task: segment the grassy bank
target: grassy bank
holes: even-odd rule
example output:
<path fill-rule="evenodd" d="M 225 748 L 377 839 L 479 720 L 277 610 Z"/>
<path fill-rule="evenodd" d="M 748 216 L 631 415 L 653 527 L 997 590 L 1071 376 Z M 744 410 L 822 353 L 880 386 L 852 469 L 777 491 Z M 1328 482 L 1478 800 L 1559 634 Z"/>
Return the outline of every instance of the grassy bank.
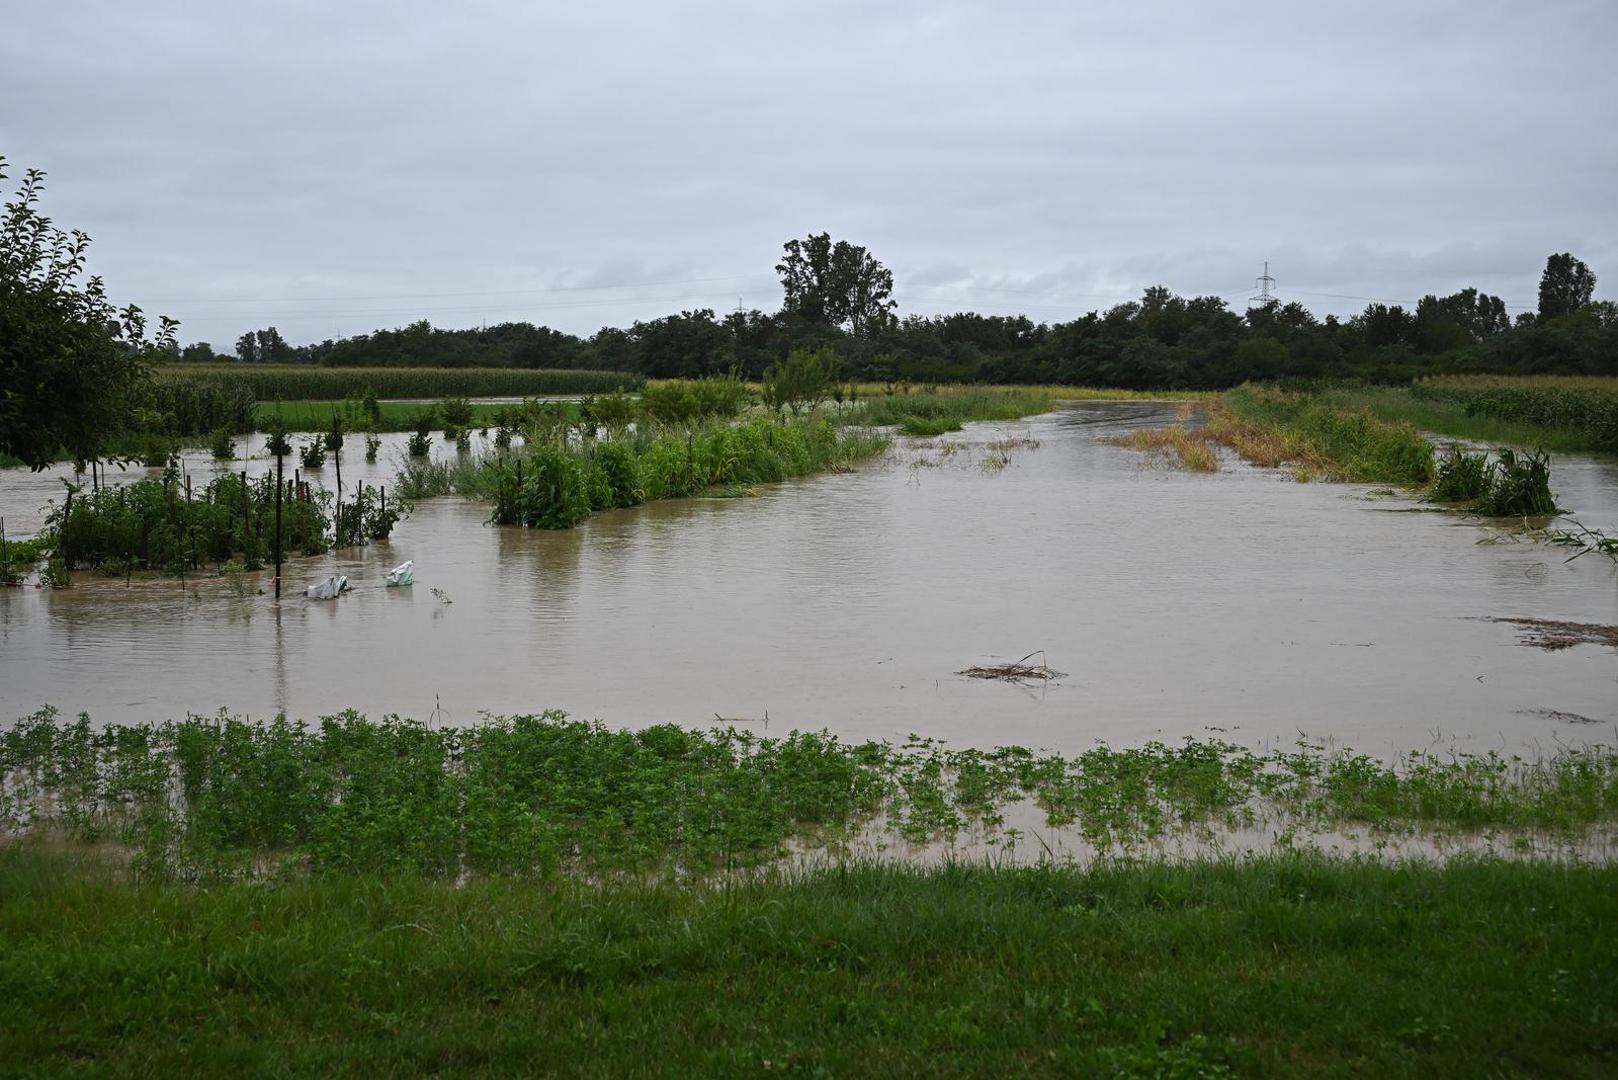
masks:
<path fill-rule="evenodd" d="M 961 430 L 964 423 L 974 421 L 1012 420 L 1049 411 L 1057 400 L 1051 391 L 1041 388 L 940 388 L 926 393 L 884 395 L 863 400 L 844 415 L 844 422 L 881 426 L 894 425 L 905 435 L 925 437 Z"/>
<path fill-rule="evenodd" d="M 209 364 L 169 366 L 158 371 L 158 378 L 220 380 L 243 386 L 256 401 L 328 401 L 363 396 L 368 389 L 380 398 L 513 397 L 565 394 L 607 393 L 620 389 L 637 390 L 643 382 L 640 376 L 625 372 L 561 369 L 457 368 L 326 368 L 298 365 Z"/>
<path fill-rule="evenodd" d="M 859 868 L 697 887 L 625 883 L 478 881 L 461 888 L 414 878 L 339 874 L 266 886 L 139 884 L 59 854 L 0 849 L 0 1067 L 10 1074 L 547 1073 L 608 1076 L 658 1074 L 1281 1076 L 1321 1072 L 1361 1075 L 1603 1075 L 1618 1063 L 1618 870 L 1493 862 L 1399 866 L 1290 857 L 1189 865 L 1117 864 L 1091 869 Z"/>

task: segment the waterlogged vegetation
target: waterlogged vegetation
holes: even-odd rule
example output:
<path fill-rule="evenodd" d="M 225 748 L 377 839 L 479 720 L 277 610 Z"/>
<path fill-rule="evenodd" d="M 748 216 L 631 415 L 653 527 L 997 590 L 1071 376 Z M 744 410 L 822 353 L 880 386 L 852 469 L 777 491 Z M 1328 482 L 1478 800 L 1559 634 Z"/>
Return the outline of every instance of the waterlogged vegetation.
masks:
<path fill-rule="evenodd" d="M 407 871 L 438 877 L 716 871 L 758 865 L 804 847 L 837 849 L 874 835 L 919 845 L 976 835 L 1008 848 L 1034 843 L 1007 821 L 1013 806 L 1036 806 L 1045 829 L 1068 831 L 1098 853 L 1139 854 L 1159 841 L 1247 828 L 1292 838 L 1350 826 L 1388 837 L 1494 834 L 1517 843 L 1549 838 L 1579 847 L 1618 823 L 1618 752 L 1601 747 L 1565 748 L 1543 756 L 1416 752 L 1390 765 L 1350 750 L 1310 744 L 1263 753 L 1211 739 L 1064 755 L 1020 748 L 954 749 L 933 741 L 847 743 L 824 731 L 771 736 L 726 726 L 700 732 L 666 725 L 624 732 L 550 712 L 445 729 L 392 717 L 373 722 L 351 711 L 305 723 L 255 724 L 223 716 L 149 725 L 96 726 L 84 715 L 69 723 L 47 709 L 18 721 L 0 739 L 0 828 L 10 834 L 116 846 L 140 873 L 207 877 L 322 870 Z"/>
<path fill-rule="evenodd" d="M 895 425 L 904 436 L 930 437 L 961 430 L 964 423 L 971 421 L 1010 420 L 1050 411 L 1056 398 L 1049 389 L 1037 388 L 967 388 L 935 389 L 931 392 L 910 394 L 888 393 L 857 404 L 848 416 L 848 420 L 874 426 Z"/>
<path fill-rule="evenodd" d="M 734 423 L 717 422 L 669 430 L 649 426 L 603 438 L 534 440 L 513 451 L 447 462 L 412 459 L 401 473 L 395 487 L 409 500 L 453 493 L 490 502 L 495 523 L 568 529 L 595 511 L 632 506 L 647 501 L 728 491 L 826 471 L 843 471 L 887 448 L 887 439 L 866 429 L 836 429 L 823 418 L 794 421 L 761 416 Z"/>
<path fill-rule="evenodd" d="M 780 382 L 766 385 L 756 401 L 748 387 L 736 379 L 673 380 L 649 384 L 637 400 L 617 393 L 588 398 L 572 409 L 558 402 L 526 402 L 499 412 L 494 453 L 437 463 L 426 459 L 424 429 L 395 487 L 409 500 L 454 493 L 492 503 L 492 522 L 554 529 L 569 528 L 595 512 L 666 498 L 747 492 L 760 485 L 827 471 L 842 471 L 885 450 L 890 440 L 875 427 L 892 424 L 907 432 L 924 423 L 956 431 L 965 420 L 1013 418 L 1049 409 L 1053 398 L 1044 390 L 956 390 L 917 394 L 890 394 L 860 402 L 856 391 L 831 382 L 811 356 L 773 373 Z"/>
<path fill-rule="evenodd" d="M 1324 397 L 1261 387 L 1240 387 L 1207 406 L 1205 424 L 1191 428 L 1187 409 L 1172 427 L 1127 433 L 1113 442 L 1169 456 L 1188 471 L 1212 472 L 1219 468 L 1213 445 L 1228 446 L 1243 458 L 1264 467 L 1288 467 L 1300 481 L 1322 476 L 1329 479 L 1392 484 L 1426 490 L 1433 499 L 1485 516 L 1534 518 L 1558 513 L 1550 485 L 1549 458 L 1542 452 L 1519 452 L 1503 446 L 1492 455 L 1451 445 L 1439 459 L 1428 441 L 1411 423 L 1382 421 L 1368 408 L 1347 408 Z"/>
<path fill-rule="evenodd" d="M 280 548 L 287 554 L 316 555 L 334 546 L 355 546 L 387 537 L 409 507 L 376 488 L 358 484 L 338 506 L 331 493 L 291 479 L 284 480 L 278 516 L 275 477 L 268 475 L 254 479 L 238 473 L 225 472 L 196 488 L 171 465 L 161 477 L 73 492 L 48 512 L 45 531 L 25 547 L 8 544 L 8 575 L 18 580 L 44 562 L 43 580 L 52 585 L 68 585 L 70 571 L 84 570 L 115 577 L 151 572 L 183 576 L 189 573 L 257 570 L 266 565 L 275 549 L 277 520 L 280 524 Z"/>

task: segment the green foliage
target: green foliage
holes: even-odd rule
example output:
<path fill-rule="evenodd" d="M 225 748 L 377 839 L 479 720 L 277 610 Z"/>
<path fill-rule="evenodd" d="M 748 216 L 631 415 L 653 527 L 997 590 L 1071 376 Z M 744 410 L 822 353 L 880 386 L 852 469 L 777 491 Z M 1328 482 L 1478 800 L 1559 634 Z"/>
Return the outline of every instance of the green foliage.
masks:
<path fill-rule="evenodd" d="M 652 395 L 655 401 L 664 393 L 658 389 L 661 384 L 649 384 L 638 404 L 635 399 L 621 391 L 596 397 L 585 398 L 580 403 L 581 414 L 587 421 L 610 431 L 622 430 L 635 420 L 639 407 L 645 407 L 647 393 Z"/>
<path fill-rule="evenodd" d="M 335 412 L 331 418 L 330 426 L 323 435 L 322 446 L 328 452 L 336 454 L 340 452 L 345 444 L 344 426 L 340 417 Z"/>
<path fill-rule="evenodd" d="M 78 492 L 71 503 L 52 504 L 47 514 L 47 532 L 52 550 L 67 553 L 69 570 L 85 568 L 116 576 L 139 571 L 178 573 L 236 559 L 252 570 L 262 565 L 273 546 L 275 527 L 275 482 L 272 475 L 244 483 L 238 474 L 223 473 L 188 498 L 175 470 L 171 469 L 161 478 Z M 282 549 L 317 554 L 328 550 L 330 525 L 323 500 L 297 498 L 289 491 L 283 500 Z"/>
<path fill-rule="evenodd" d="M 1569 253 L 1549 255 L 1541 280 L 1538 297 L 1538 314 L 1540 319 L 1547 320 L 1574 313 L 1590 302 L 1597 279 L 1586 264 Z"/>
<path fill-rule="evenodd" d="M 961 430 L 963 426 L 962 421 L 952 416 L 925 417 L 909 416 L 899 422 L 899 430 L 907 436 L 920 437 L 930 437 Z"/>
<path fill-rule="evenodd" d="M 1469 453 L 1452 445 L 1439 461 L 1436 478 L 1432 492 L 1434 498 L 1444 501 L 1459 502 L 1470 502 L 1482 499 L 1490 487 L 1491 469 L 1487 453 Z"/>
<path fill-rule="evenodd" d="M 226 461 L 233 460 L 236 454 L 233 434 L 230 429 L 222 427 L 214 431 L 210 440 L 210 451 L 213 458 L 217 461 Z"/>
<path fill-rule="evenodd" d="M 1497 450 L 1497 458 L 1488 491 L 1478 506 L 1478 512 L 1492 516 L 1528 517 L 1550 515 L 1558 512 L 1549 483 L 1548 457 L 1542 453 L 1536 452 L 1519 455 L 1508 447 Z"/>
<path fill-rule="evenodd" d="M 592 456 L 593 471 L 599 475 L 606 498 L 605 505 L 597 504 L 596 509 L 622 508 L 639 504 L 644 500 L 636 458 L 632 449 L 623 441 L 610 441 L 599 444 Z"/>
<path fill-rule="evenodd" d="M 139 456 L 143 465 L 149 468 L 162 468 L 167 466 L 174 460 L 177 450 L 175 442 L 165 435 L 155 432 L 147 432 L 142 438 Z"/>
<path fill-rule="evenodd" d="M 325 436 L 309 439 L 300 450 L 300 461 L 304 470 L 312 471 L 322 469 L 325 463 L 327 452 Z"/>
<path fill-rule="evenodd" d="M 717 889 L 671 879 L 430 882 L 397 872 L 335 871 L 265 882 L 139 881 L 75 854 L 18 846 L 0 852 L 0 1025 L 18 1070 L 40 1075 L 534 1074 L 1016 1077 L 1423 1076 L 1597 1076 L 1609 1073 L 1618 1006 L 1607 929 L 1618 917 L 1618 872 L 1608 865 L 1489 861 L 1387 863 L 1297 855 L 1195 862 L 1131 861 L 1093 866 L 990 867 L 952 860 L 928 869 L 846 862 L 815 873 L 737 875 Z"/>
<path fill-rule="evenodd" d="M 7 538 L 0 531 L 0 586 L 12 586 L 21 584 L 40 562 L 50 556 L 52 540 L 48 535 L 22 540 Z"/>
<path fill-rule="evenodd" d="M 1336 408 L 1306 394 L 1248 385 L 1226 392 L 1222 399 L 1228 411 L 1245 421 L 1285 432 L 1302 440 L 1332 463 L 1342 479 L 1371 483 L 1388 483 L 1424 488 L 1432 479 L 1436 469 L 1433 449 L 1426 439 L 1410 425 L 1384 422 L 1367 411 L 1353 411 Z"/>
<path fill-rule="evenodd" d="M 494 522 L 566 529 L 596 510 L 632 505 L 642 501 L 698 495 L 713 489 L 769 483 L 825 470 L 840 470 L 887 447 L 884 437 L 862 430 L 838 432 L 824 421 L 791 422 L 759 417 L 734 424 L 703 426 L 568 443 L 559 435 L 547 442 L 532 438 L 521 450 L 451 465 L 413 465 L 400 474 L 395 488 L 411 500 L 454 492 L 492 502 Z"/>
<path fill-rule="evenodd" d="M 64 449 L 75 460 L 100 459 L 110 438 L 123 430 L 130 407 L 147 388 L 150 362 L 176 347 L 176 322 L 162 317 L 155 340 L 147 340 L 145 317 L 134 304 L 118 311 L 106 297 L 99 277 L 84 278 L 89 236 L 59 229 L 37 210 L 45 173 L 30 168 L 0 220 L 0 454 L 15 457 L 36 470 L 46 467 Z M 0 181 L 6 178 L 6 161 L 0 157 Z"/>
<path fill-rule="evenodd" d="M 787 407 L 796 415 L 803 408 L 812 409 L 824 400 L 828 400 L 840 377 L 841 363 L 834 351 L 824 348 L 812 350 L 794 350 L 782 361 L 765 370 L 763 382 L 763 401 L 777 412 Z"/>
<path fill-rule="evenodd" d="M 782 282 L 785 312 L 808 323 L 848 328 L 855 337 L 885 329 L 891 324 L 896 303 L 892 300 L 893 274 L 862 247 L 843 241 L 832 242 L 828 234 L 824 233 L 784 243 L 782 261 L 775 268 Z"/>
<path fill-rule="evenodd" d="M 1618 384 L 1610 380 L 1466 378 L 1425 380 L 1414 385 L 1412 395 L 1425 400 L 1459 403 L 1468 417 L 1482 417 L 1551 431 L 1577 433 L 1589 449 L 1618 453 Z"/>
<path fill-rule="evenodd" d="M 749 398 L 747 387 L 733 375 L 698 379 L 677 379 L 648 383 L 641 393 L 639 401 L 639 414 L 647 420 L 667 425 L 686 424 L 712 419 L 737 416 L 746 408 Z M 613 414 L 620 414 L 624 403 L 601 399 L 594 404 L 590 414 L 592 419 L 610 428 L 616 425 L 594 415 L 605 405 Z"/>
<path fill-rule="evenodd" d="M 317 727 L 196 718 L 154 726 L 63 723 L 47 708 L 0 734 L 0 828 L 79 840 L 116 839 L 174 870 L 276 873 L 278 863 L 379 870 L 401 868 L 441 878 L 473 873 L 548 877 L 571 871 L 715 870 L 772 861 L 792 843 L 827 843 L 871 829 L 916 843 L 953 839 L 968 830 L 1007 840 L 1006 809 L 1022 802 L 1038 808 L 1048 830 L 1069 830 L 1098 851 L 1128 854 L 1165 839 L 1236 828 L 1304 834 L 1356 825 L 1385 836 L 1465 834 L 1480 830 L 1575 839 L 1618 820 L 1618 751 L 1601 747 L 1565 748 L 1544 756 L 1415 753 L 1391 765 L 1351 751 L 1307 745 L 1261 753 L 1214 740 L 1089 750 L 1069 757 L 1013 747 L 953 750 L 933 741 L 847 744 L 824 732 L 760 737 L 728 727 L 699 732 L 666 725 L 625 732 L 569 719 L 560 713 L 492 719 L 471 728 L 441 730 L 392 717 L 374 723 L 352 712 L 322 719 Z"/>
<path fill-rule="evenodd" d="M 564 529 L 572 527 L 592 513 L 589 476 L 585 463 L 577 456 L 558 446 L 540 445 L 525 455 L 522 464 L 527 473 L 515 490 L 515 497 L 509 504 L 503 501 L 497 505 L 496 520 L 503 524 L 518 524 L 547 529 Z"/>
<path fill-rule="evenodd" d="M 282 458 L 291 454 L 293 449 L 284 426 L 277 422 L 273 422 L 266 427 L 266 452 L 272 456 Z"/>
<path fill-rule="evenodd" d="M 845 421 L 877 426 L 896 425 L 907 435 L 927 436 L 959 430 L 964 422 L 1015 419 L 1048 411 L 1054 406 L 1054 394 L 1044 389 L 1009 389 L 965 389 L 913 394 L 890 394 L 868 399 L 844 416 Z"/>
<path fill-rule="evenodd" d="M 447 437 L 452 437 L 451 432 L 471 427 L 474 417 L 472 405 L 467 397 L 447 397 L 436 405 L 437 412 L 443 423 Z"/>
<path fill-rule="evenodd" d="M 361 546 L 372 540 L 380 540 L 389 537 L 394 526 L 409 513 L 410 505 L 398 498 L 389 501 L 381 488 L 360 483 L 357 487 L 352 499 L 335 506 L 333 516 L 334 536 L 333 547 Z"/>
<path fill-rule="evenodd" d="M 165 370 L 151 380 L 149 393 L 144 404 L 148 412 L 167 433 L 179 436 L 196 436 L 222 428 L 236 434 L 253 431 L 256 403 L 250 388 L 241 381 L 219 376 L 176 377 Z"/>

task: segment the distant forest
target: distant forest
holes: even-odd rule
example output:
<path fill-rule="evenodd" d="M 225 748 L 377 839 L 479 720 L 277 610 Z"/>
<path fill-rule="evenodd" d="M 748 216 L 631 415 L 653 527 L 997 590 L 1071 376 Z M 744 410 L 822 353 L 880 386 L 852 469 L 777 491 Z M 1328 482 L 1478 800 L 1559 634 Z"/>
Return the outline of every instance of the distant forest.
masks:
<path fill-rule="evenodd" d="M 386 366 L 576 368 L 630 371 L 655 379 L 734 372 L 753 379 L 795 350 L 829 348 L 841 359 L 842 377 L 869 381 L 1055 383 L 1157 390 L 1222 388 L 1250 380 L 1404 382 L 1431 374 L 1474 373 L 1618 375 L 1618 303 L 1592 300 L 1596 275 L 1572 254 L 1552 255 L 1542 274 L 1538 310 L 1510 318 L 1501 299 L 1471 288 L 1446 296 L 1426 295 L 1412 309 L 1374 302 L 1351 319 L 1317 318 L 1299 303 L 1274 302 L 1237 313 L 1220 297 L 1181 297 L 1160 286 L 1147 289 L 1140 299 L 1064 322 L 1036 323 L 1023 316 L 952 315 L 899 317 L 894 310 L 891 274 L 863 248 L 821 234 L 787 243 L 779 266 L 785 301 L 778 312 L 693 310 L 581 337 L 521 321 L 465 330 L 437 329 L 424 320 L 396 329 L 294 347 L 273 326 L 241 337 L 234 359 L 251 363 L 304 363 L 335 367 Z M 215 360 L 215 349 L 202 342 L 183 349 L 181 360 Z"/>

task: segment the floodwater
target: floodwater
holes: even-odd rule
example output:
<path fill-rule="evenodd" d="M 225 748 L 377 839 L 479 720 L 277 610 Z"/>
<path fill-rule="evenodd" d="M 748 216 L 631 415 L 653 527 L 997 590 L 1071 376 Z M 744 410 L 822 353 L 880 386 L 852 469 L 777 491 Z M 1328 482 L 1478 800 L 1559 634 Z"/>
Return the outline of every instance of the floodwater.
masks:
<path fill-rule="evenodd" d="M 0 592 L 0 710 L 15 717 L 47 703 L 102 720 L 161 720 L 190 712 L 313 717 L 348 707 L 460 724 L 493 714 L 559 709 L 619 726 L 740 720 L 761 734 L 822 727 L 847 737 L 901 740 L 912 731 L 967 746 L 1017 744 L 1065 751 L 1213 734 L 1249 746 L 1291 744 L 1301 733 L 1382 756 L 1430 746 L 1553 750 L 1558 743 L 1613 742 L 1618 721 L 1618 650 L 1589 644 L 1554 652 L 1521 646 L 1507 616 L 1618 624 L 1618 584 L 1611 561 L 1534 543 L 1365 485 L 1306 484 L 1226 458 L 1215 475 L 1177 473 L 1105 438 L 1173 420 L 1172 404 L 1094 401 L 1014 424 L 975 424 L 947 440 L 911 441 L 857 471 L 758 489 L 757 497 L 669 501 L 598 515 L 570 532 L 485 526 L 486 508 L 451 498 L 426 502 L 384 543 L 288 565 L 289 596 L 279 603 L 216 578 L 126 583 L 79 574 L 72 589 Z M 1618 463 L 1565 455 L 1552 464 L 1558 499 L 1590 527 L 1618 526 Z M 61 484 L 54 475 L 0 474 L 0 510 L 14 534 Z M 1067 677 L 1031 688 L 955 675 L 968 666 L 1016 659 L 1036 649 Z M 404 436 L 390 436 L 375 468 L 346 455 L 344 482 L 388 483 Z M 334 603 L 302 600 L 297 587 L 332 572 L 349 574 L 355 590 Z M 407 557 L 418 566 L 413 588 L 384 589 L 381 574 Z M 214 466 L 199 459 L 188 465 L 202 481 Z"/>

